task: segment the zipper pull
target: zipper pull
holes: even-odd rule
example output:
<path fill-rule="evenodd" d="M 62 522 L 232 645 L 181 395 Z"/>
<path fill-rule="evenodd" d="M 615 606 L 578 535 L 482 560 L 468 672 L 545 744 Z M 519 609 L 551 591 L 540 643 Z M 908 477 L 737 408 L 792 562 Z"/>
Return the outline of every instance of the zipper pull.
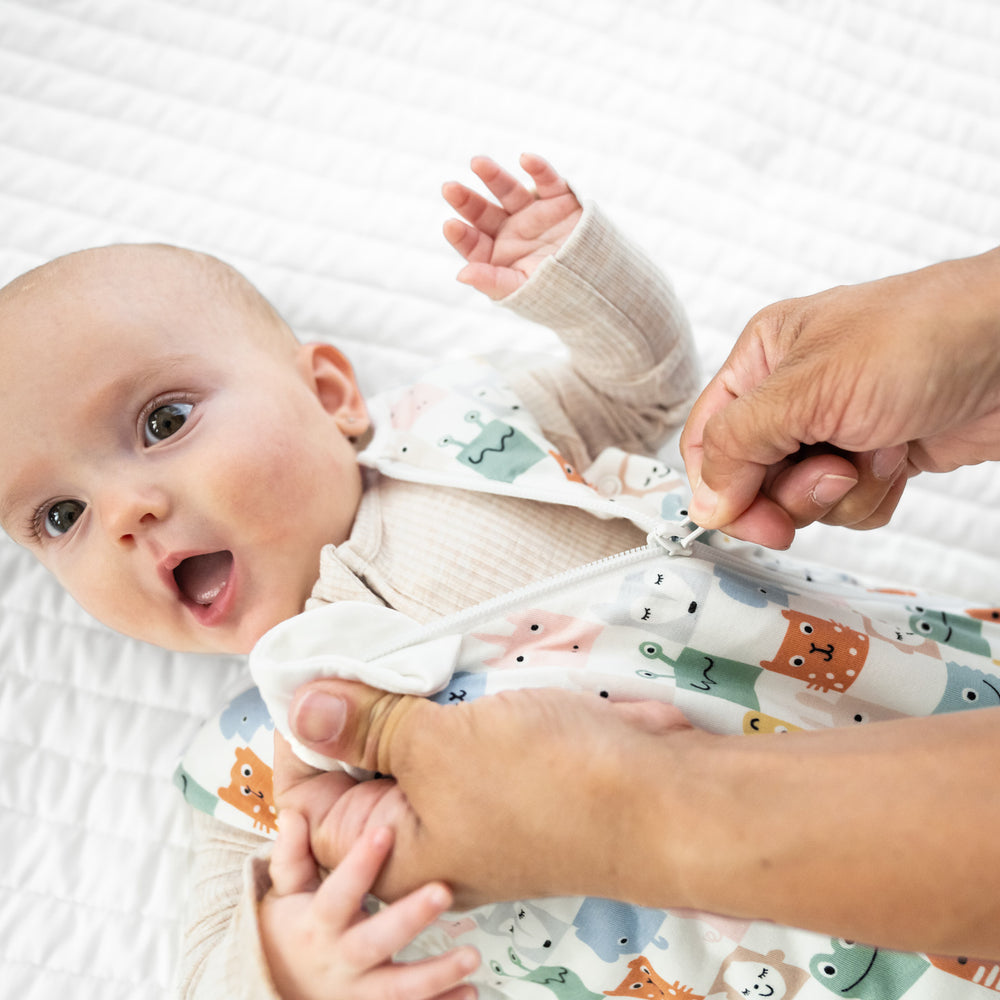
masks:
<path fill-rule="evenodd" d="M 662 522 L 647 537 L 648 543 L 659 545 L 669 556 L 690 556 L 692 552 L 691 545 L 707 529 L 698 526 L 689 520 L 674 522 Z"/>

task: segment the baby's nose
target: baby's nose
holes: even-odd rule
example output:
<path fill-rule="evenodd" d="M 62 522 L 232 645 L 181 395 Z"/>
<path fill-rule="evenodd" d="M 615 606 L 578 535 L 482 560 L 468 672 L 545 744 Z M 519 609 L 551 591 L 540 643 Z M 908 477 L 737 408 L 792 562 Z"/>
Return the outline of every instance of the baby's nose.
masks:
<path fill-rule="evenodd" d="M 133 543 L 137 536 L 148 532 L 159 522 L 165 519 L 170 509 L 169 499 L 165 491 L 149 483 L 123 484 L 109 491 L 102 504 L 102 518 L 113 538 L 123 543 Z"/>

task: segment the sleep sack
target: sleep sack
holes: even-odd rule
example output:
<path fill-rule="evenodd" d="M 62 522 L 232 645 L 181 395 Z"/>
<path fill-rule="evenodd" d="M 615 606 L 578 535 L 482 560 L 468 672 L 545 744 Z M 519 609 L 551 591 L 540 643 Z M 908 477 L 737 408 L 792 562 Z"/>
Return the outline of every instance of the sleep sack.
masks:
<path fill-rule="evenodd" d="M 426 696 L 448 706 L 518 687 L 559 687 L 613 699 L 655 698 L 675 703 L 697 727 L 770 740 L 792 730 L 823 728 L 1000 705 L 996 614 L 952 599 L 869 584 L 845 574 L 812 568 L 712 533 L 698 538 L 686 518 L 684 478 L 661 461 L 609 448 L 585 471 L 568 466 L 491 366 L 473 360 L 437 369 L 415 386 L 382 395 L 370 403 L 376 433 L 358 460 L 386 476 L 582 507 L 599 517 L 627 517 L 649 534 L 646 545 L 550 578 L 425 625 L 382 606 L 341 601 L 306 612 L 274 628 L 258 642 L 249 660 L 257 687 L 240 694 L 201 729 L 175 776 L 190 804 L 238 826 L 273 837 L 276 827 L 270 769 L 275 725 L 307 763 L 326 768 L 340 766 L 297 745 L 287 727 L 287 710 L 296 687 L 321 675 L 357 679 L 386 690 Z M 484 959 L 474 980 L 483 998 L 586 1000 L 607 996 L 827 1000 L 832 996 L 870 1000 L 978 998 L 1000 990 L 996 963 L 890 951 L 771 924 L 685 911 L 648 909 L 597 898 L 561 898 L 503 903 L 449 916 L 407 949 L 404 959 L 470 942 Z"/>

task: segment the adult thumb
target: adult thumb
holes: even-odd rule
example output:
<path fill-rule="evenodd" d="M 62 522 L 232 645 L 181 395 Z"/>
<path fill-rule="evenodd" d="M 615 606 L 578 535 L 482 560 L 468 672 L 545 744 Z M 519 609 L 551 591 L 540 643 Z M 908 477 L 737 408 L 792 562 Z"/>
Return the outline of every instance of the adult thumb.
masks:
<path fill-rule="evenodd" d="M 323 755 L 366 770 L 392 774 L 392 759 L 402 751 L 396 742 L 402 739 L 401 732 L 404 721 L 415 711 L 426 710 L 426 700 L 410 696 L 387 693 L 357 682 L 332 679 L 321 679 L 304 684 L 296 691 L 289 709 L 289 725 L 295 737 L 305 746 Z"/>
<path fill-rule="evenodd" d="M 756 503 L 764 507 L 774 507 L 763 499 L 762 490 L 770 470 L 796 452 L 804 439 L 800 429 L 799 402 L 795 388 L 799 379 L 798 371 L 789 366 L 773 374 L 741 395 L 735 396 L 727 389 L 720 375 L 708 385 L 692 409 L 681 444 L 695 488 L 689 514 L 697 523 L 706 527 L 724 527 L 732 524 Z"/>

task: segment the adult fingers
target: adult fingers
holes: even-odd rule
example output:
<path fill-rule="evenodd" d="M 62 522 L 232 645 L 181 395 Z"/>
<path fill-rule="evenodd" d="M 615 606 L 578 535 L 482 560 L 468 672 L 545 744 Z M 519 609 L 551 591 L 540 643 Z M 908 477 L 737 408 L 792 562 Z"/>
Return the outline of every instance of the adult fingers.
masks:
<path fill-rule="evenodd" d="M 782 453 L 776 449 L 767 456 L 767 460 L 752 460 L 744 453 L 729 451 L 722 422 L 728 422 L 730 410 L 741 402 L 741 397 L 733 396 L 721 375 L 711 381 L 694 404 L 680 438 L 680 449 L 694 493 L 688 510 L 693 521 L 705 527 L 723 527 L 736 521 L 737 517 L 749 508 L 760 492 L 770 464 L 786 457 L 794 448 Z"/>
<path fill-rule="evenodd" d="M 311 749 L 349 764 L 385 774 L 392 774 L 393 755 L 404 750 L 393 743 L 412 714 L 422 716 L 440 708 L 424 699 L 386 693 L 356 682 L 327 679 L 314 681 L 300 687 L 293 698 L 289 711 L 289 723 L 296 738 Z"/>
<path fill-rule="evenodd" d="M 873 527 L 884 512 L 884 505 L 892 490 L 898 502 L 897 480 L 905 465 L 906 445 L 872 452 L 847 453 L 820 447 L 811 450 L 810 454 L 791 463 L 776 474 L 765 486 L 765 493 L 785 510 L 797 529 L 818 520 L 826 524 L 856 528 Z"/>

